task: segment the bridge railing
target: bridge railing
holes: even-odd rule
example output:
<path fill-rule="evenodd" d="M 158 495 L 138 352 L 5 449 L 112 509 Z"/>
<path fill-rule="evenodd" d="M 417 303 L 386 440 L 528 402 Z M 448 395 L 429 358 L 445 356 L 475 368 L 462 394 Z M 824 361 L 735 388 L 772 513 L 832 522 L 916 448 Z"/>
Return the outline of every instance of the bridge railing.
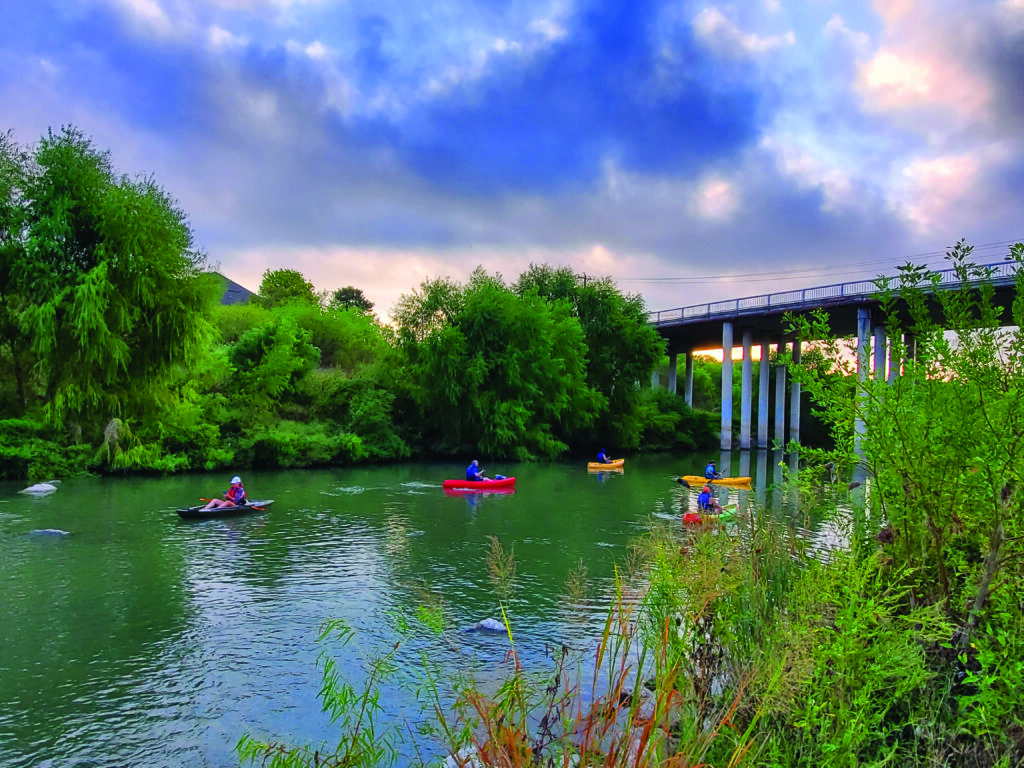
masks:
<path fill-rule="evenodd" d="M 878 279 L 839 283 L 823 286 L 750 296 L 737 299 L 699 304 L 648 313 L 649 322 L 656 325 L 667 324 L 680 324 L 692 321 L 752 313 L 767 310 L 790 309 L 807 309 L 838 301 L 850 299 L 864 299 L 878 293 Z M 987 278 L 997 284 L 1004 284 L 1013 281 L 1018 265 L 1010 260 L 979 266 Z M 940 288 L 963 283 L 953 268 L 933 273 L 939 278 L 931 285 Z M 897 291 L 902 287 L 902 278 L 898 276 L 888 276 L 889 287 Z"/>

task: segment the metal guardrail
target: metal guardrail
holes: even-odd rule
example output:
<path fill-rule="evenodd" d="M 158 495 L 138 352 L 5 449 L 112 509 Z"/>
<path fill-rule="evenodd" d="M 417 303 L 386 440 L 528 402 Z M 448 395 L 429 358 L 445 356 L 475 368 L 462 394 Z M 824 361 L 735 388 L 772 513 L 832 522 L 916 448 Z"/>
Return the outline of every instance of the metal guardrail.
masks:
<path fill-rule="evenodd" d="M 877 278 L 753 296 L 649 312 L 648 322 L 657 326 L 684 324 L 688 322 L 745 314 L 755 314 L 766 310 L 795 309 L 808 309 L 831 303 L 869 298 L 879 292 Z M 997 284 L 1007 284 L 1013 280 L 1018 265 L 1010 260 L 979 266 L 988 273 L 987 278 Z M 934 285 L 938 287 L 956 285 L 963 283 L 953 268 L 937 272 L 940 279 Z M 902 286 L 902 277 L 889 276 L 889 286 L 898 291 Z"/>

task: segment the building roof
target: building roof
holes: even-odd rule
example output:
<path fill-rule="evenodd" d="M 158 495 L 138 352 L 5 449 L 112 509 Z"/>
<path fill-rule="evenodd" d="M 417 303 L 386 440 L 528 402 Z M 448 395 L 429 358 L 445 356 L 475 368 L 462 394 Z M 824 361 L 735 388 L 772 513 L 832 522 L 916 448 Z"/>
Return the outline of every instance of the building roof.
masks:
<path fill-rule="evenodd" d="M 225 284 L 224 292 L 221 298 L 221 305 L 247 304 L 257 294 L 219 273 L 215 273 L 224 280 Z"/>

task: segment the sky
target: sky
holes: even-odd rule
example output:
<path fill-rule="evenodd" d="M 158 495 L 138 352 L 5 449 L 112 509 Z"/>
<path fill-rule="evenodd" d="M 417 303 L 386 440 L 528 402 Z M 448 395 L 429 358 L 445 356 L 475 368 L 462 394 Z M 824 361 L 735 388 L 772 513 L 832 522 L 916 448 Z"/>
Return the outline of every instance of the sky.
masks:
<path fill-rule="evenodd" d="M 1024 0 L 628 0 L 20 0 L 0 4 L 0 128 L 25 146 L 68 123 L 84 131 L 122 173 L 151 175 L 179 202 L 212 266 L 253 290 L 267 269 L 296 268 L 320 290 L 359 286 L 385 319 L 399 297 L 436 276 L 464 280 L 478 265 L 511 281 L 532 263 L 571 267 L 580 275 L 607 276 L 655 310 L 877 276 L 908 260 L 940 266 L 943 252 L 964 237 L 983 264 L 1000 260 L 1024 236 Z"/>

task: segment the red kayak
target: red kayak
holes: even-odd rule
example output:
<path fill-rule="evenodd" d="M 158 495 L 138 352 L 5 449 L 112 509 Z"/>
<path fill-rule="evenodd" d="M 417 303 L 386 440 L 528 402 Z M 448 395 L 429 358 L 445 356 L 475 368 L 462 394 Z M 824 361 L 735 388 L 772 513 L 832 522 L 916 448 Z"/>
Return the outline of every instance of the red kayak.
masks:
<path fill-rule="evenodd" d="M 444 480 L 442 486 L 446 489 L 488 490 L 514 487 L 516 477 L 508 477 L 501 479 L 492 479 L 476 481 L 453 479 Z"/>

